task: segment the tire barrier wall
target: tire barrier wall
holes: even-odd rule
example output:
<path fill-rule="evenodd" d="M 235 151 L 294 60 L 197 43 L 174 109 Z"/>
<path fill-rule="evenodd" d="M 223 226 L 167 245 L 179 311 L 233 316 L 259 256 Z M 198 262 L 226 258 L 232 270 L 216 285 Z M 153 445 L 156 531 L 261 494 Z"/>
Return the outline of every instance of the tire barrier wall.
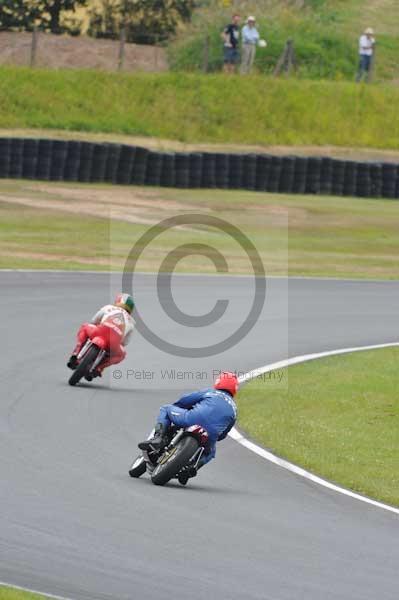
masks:
<path fill-rule="evenodd" d="M 98 182 L 189 188 L 241 189 L 292 194 L 314 194 L 369 197 L 399 198 L 399 164 L 374 162 L 359 162 L 320 157 L 273 156 L 265 154 L 230 154 L 203 152 L 184 153 L 158 152 L 139 147 L 119 144 L 40 139 L 0 138 L 0 178 L 20 178 L 57 181 Z"/>

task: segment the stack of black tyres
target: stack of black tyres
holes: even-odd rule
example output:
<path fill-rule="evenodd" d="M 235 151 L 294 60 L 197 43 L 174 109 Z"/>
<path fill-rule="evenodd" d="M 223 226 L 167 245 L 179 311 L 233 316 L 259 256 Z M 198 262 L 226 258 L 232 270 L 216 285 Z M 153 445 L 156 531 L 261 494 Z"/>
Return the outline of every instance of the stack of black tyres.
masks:
<path fill-rule="evenodd" d="M 278 156 L 272 156 L 270 161 L 269 174 L 267 184 L 267 191 L 273 193 L 279 192 L 280 187 L 280 181 L 282 169 L 282 158 Z"/>
<path fill-rule="evenodd" d="M 358 163 L 357 172 L 357 176 L 356 195 L 362 197 L 367 197 L 371 196 L 371 163 Z"/>
<path fill-rule="evenodd" d="M 355 196 L 357 187 L 357 163 L 352 161 L 347 161 L 345 166 L 344 181 L 343 194 L 346 196 Z"/>
<path fill-rule="evenodd" d="M 296 158 L 291 156 L 282 157 L 282 165 L 281 169 L 280 180 L 279 191 L 285 193 L 293 193 L 294 189 Z"/>
<path fill-rule="evenodd" d="M 136 150 L 135 148 L 127 145 L 121 145 L 118 160 L 115 179 L 117 184 L 130 184 L 133 180 L 133 172 L 135 160 Z"/>
<path fill-rule="evenodd" d="M 80 159 L 78 176 L 78 180 L 82 182 L 90 182 L 91 180 L 92 165 L 93 157 L 94 144 L 89 142 L 80 142 Z"/>
<path fill-rule="evenodd" d="M 189 155 L 185 153 L 175 153 L 175 183 L 176 187 L 181 188 L 188 188 L 190 179 L 190 164 Z"/>
<path fill-rule="evenodd" d="M 20 138 L 10 138 L 10 163 L 9 176 L 12 178 L 22 178 L 23 160 L 23 153 L 24 139 Z"/>
<path fill-rule="evenodd" d="M 140 147 L 130 149 L 134 151 L 133 164 L 133 168 L 130 183 L 138 185 L 144 185 L 146 181 L 147 173 L 147 165 L 149 153 L 148 149 Z"/>
<path fill-rule="evenodd" d="M 307 164 L 307 175 L 306 182 L 305 193 L 310 194 L 319 194 L 321 186 L 321 177 L 322 157 L 309 157 Z"/>
<path fill-rule="evenodd" d="M 92 166 L 90 176 L 90 180 L 93 182 L 104 182 L 106 175 L 106 169 L 108 154 L 108 144 L 93 144 L 92 162 Z"/>
<path fill-rule="evenodd" d="M 270 170 L 271 161 L 272 157 L 268 155 L 258 155 L 257 161 L 256 176 L 255 189 L 258 191 L 266 191 L 268 187 L 268 182 Z"/>
<path fill-rule="evenodd" d="M 204 152 L 202 160 L 202 178 L 201 187 L 206 188 L 216 188 L 216 157 L 214 153 Z"/>
<path fill-rule="evenodd" d="M 371 190 L 371 197 L 382 197 L 382 167 L 381 163 L 371 163 L 370 166 Z"/>
<path fill-rule="evenodd" d="M 203 157 L 202 153 L 191 153 L 189 157 L 189 188 L 201 188 L 202 177 L 203 161 Z"/>
<path fill-rule="evenodd" d="M 331 194 L 338 196 L 342 196 L 344 192 L 345 174 L 346 162 L 343 160 L 333 160 L 332 173 L 332 179 Z"/>
<path fill-rule="evenodd" d="M 227 189 L 229 186 L 229 154 L 217 153 L 215 156 L 215 184 L 217 188 L 222 189 Z"/>
<path fill-rule="evenodd" d="M 65 167 L 68 148 L 68 142 L 60 140 L 54 140 L 52 146 L 51 162 L 50 171 L 50 179 L 54 181 L 64 181 L 64 173 Z"/>
<path fill-rule="evenodd" d="M 230 189 L 239 189 L 243 187 L 243 155 L 239 154 L 231 154 L 229 161 L 229 172 L 228 176 L 229 180 L 229 185 Z"/>
<path fill-rule="evenodd" d="M 163 156 L 163 154 L 156 152 L 150 151 L 147 158 L 146 173 L 146 178 L 145 182 L 147 185 L 160 186 L 161 182 Z"/>
<path fill-rule="evenodd" d="M 333 181 L 333 159 L 326 157 L 322 157 L 320 177 L 320 193 L 325 195 L 329 195 L 332 193 Z"/>
<path fill-rule="evenodd" d="M 382 193 L 385 198 L 392 199 L 396 197 L 396 191 L 398 172 L 397 165 L 390 163 L 384 163 L 382 166 Z"/>
<path fill-rule="evenodd" d="M 113 144 L 111 143 L 106 145 L 108 146 L 107 159 L 105 170 L 104 181 L 110 183 L 117 183 L 118 166 L 119 164 L 121 150 L 121 146 L 118 144 Z"/>
<path fill-rule="evenodd" d="M 77 141 L 68 141 L 67 152 L 65 163 L 64 174 L 64 179 L 67 181 L 73 181 L 71 182 L 79 181 L 79 177 L 81 158 L 81 142 Z"/>
<path fill-rule="evenodd" d="M 308 159 L 305 157 L 296 157 L 294 174 L 293 193 L 304 194 L 306 189 L 307 176 L 308 164 Z"/>
<path fill-rule="evenodd" d="M 22 177 L 26 179 L 35 179 L 36 175 L 38 156 L 38 146 L 39 144 L 37 139 L 25 139 L 23 149 L 23 154 Z"/>
<path fill-rule="evenodd" d="M 100 182 L 190 188 L 244 189 L 273 192 L 294 193 L 329 194 L 351 196 L 399 198 L 399 165 L 388 163 L 365 163 L 327 158 L 282 156 L 247 154 L 199 153 L 161 153 L 127 145 L 42 139 L 2 138 L 0 142 L 0 177 L 63 181 Z"/>
<path fill-rule="evenodd" d="M 44 180 L 46 181 L 50 179 L 51 171 L 52 153 L 52 149 L 53 141 L 46 139 L 40 139 L 38 146 L 38 157 L 36 169 L 36 178 L 40 180 Z"/>
<path fill-rule="evenodd" d="M 258 155 L 254 154 L 244 154 L 243 157 L 243 164 L 242 183 L 244 188 L 251 191 L 256 189 L 257 162 Z"/>
<path fill-rule="evenodd" d="M 163 158 L 162 164 L 161 181 L 161 185 L 167 187 L 174 187 L 175 183 L 175 157 L 174 153 L 164 153 Z"/>
<path fill-rule="evenodd" d="M 10 160 L 11 144 L 9 138 L 0 139 L 0 178 L 5 178 L 9 177 L 10 173 Z"/>

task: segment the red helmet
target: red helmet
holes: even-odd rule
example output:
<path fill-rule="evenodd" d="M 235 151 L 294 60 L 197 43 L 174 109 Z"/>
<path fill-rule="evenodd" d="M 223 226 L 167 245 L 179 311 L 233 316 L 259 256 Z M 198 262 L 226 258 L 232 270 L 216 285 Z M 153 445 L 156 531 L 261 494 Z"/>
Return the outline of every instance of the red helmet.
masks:
<path fill-rule="evenodd" d="M 228 392 L 233 396 L 235 396 L 238 390 L 239 386 L 239 382 L 237 377 L 235 373 L 231 372 L 221 372 L 217 379 L 216 379 L 214 384 L 214 388 L 220 390 L 224 390 Z"/>

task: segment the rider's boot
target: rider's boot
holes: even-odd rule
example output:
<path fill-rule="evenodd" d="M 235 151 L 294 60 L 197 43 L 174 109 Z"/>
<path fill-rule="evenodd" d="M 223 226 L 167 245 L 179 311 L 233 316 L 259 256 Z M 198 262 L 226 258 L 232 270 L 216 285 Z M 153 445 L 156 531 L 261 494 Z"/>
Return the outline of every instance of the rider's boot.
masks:
<path fill-rule="evenodd" d="M 180 472 L 177 476 L 178 482 L 182 485 L 186 485 L 189 479 L 196 476 L 197 474 L 197 468 L 193 466 L 189 467 L 187 467 Z"/>
<path fill-rule="evenodd" d="M 76 369 L 78 365 L 78 361 L 77 356 L 76 354 L 72 354 L 67 363 L 67 367 L 71 369 L 71 370 L 75 370 Z"/>
<path fill-rule="evenodd" d="M 82 327 L 79 331 L 78 336 L 78 341 L 67 363 L 67 367 L 73 370 L 75 370 L 76 369 L 78 365 L 78 361 L 77 357 L 84 344 L 87 339 L 87 338 L 86 334 L 81 334 Z"/>
<path fill-rule="evenodd" d="M 139 443 L 138 446 L 141 450 L 148 450 L 152 448 L 158 450 L 165 445 L 167 429 L 164 424 L 158 423 L 155 428 L 154 436 L 149 439 Z"/>
<path fill-rule="evenodd" d="M 90 373 L 91 377 L 91 380 L 98 377 L 102 377 L 102 369 L 101 369 L 98 367 Z"/>

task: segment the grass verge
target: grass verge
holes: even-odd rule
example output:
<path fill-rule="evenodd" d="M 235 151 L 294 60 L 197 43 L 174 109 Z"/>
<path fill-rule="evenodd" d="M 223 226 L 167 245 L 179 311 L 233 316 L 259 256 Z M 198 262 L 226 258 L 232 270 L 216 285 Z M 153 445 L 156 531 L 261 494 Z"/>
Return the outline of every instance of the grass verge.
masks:
<path fill-rule="evenodd" d="M 245 78 L 245 93 L 237 93 L 244 81 L 239 76 L 208 75 L 172 73 L 164 74 L 116 74 L 85 71 L 57 71 L 2 67 L 0 71 L 0 128 L 42 128 L 152 136 L 193 143 L 201 142 L 250 144 L 325 145 L 368 147 L 391 149 L 399 149 L 399 89 L 392 86 L 365 86 L 342 82 L 283 80 L 255 76 Z"/>
<path fill-rule="evenodd" d="M 249 435 L 281 456 L 309 470 L 355 491 L 399 507 L 399 447 L 397 443 L 397 435 L 399 424 L 399 405 L 397 401 L 399 349 L 393 348 L 322 359 L 285 369 L 282 384 L 254 381 L 245 387 L 239 396 L 239 424 Z"/>
<path fill-rule="evenodd" d="M 329 197 L 295 196 L 219 190 L 179 190 L 158 188 L 36 182 L 4 180 L 0 184 L 0 268 L 122 269 L 129 251 L 141 235 L 160 220 L 177 215 L 196 213 L 220 217 L 242 230 L 254 243 L 269 275 L 294 275 L 399 279 L 398 251 L 399 205 L 394 201 Z M 157 238 L 146 250 L 138 263 L 138 270 L 157 270 L 166 253 L 182 244 L 197 242 L 214 246 L 225 256 L 231 273 L 253 272 L 242 248 L 225 233 L 202 227 L 196 228 L 187 227 L 174 229 Z M 179 261 L 177 271 L 215 273 L 215 267 L 208 259 L 196 256 Z"/>
<path fill-rule="evenodd" d="M 34 593 L 28 592 L 14 588 L 0 585 L 0 600 L 45 600 L 48 596 L 39 595 Z"/>

